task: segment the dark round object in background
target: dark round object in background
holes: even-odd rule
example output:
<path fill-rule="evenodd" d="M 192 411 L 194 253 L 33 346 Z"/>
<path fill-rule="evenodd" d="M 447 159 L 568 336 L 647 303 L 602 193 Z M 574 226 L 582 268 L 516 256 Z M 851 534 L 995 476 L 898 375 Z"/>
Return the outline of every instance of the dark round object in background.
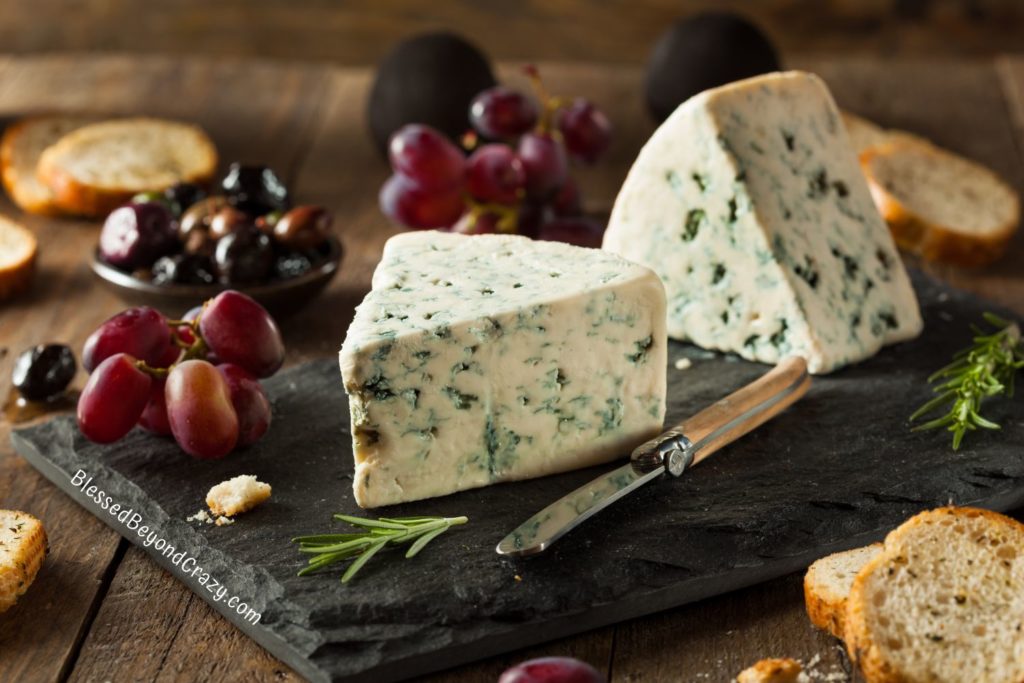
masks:
<path fill-rule="evenodd" d="M 677 22 L 663 34 L 655 46 L 647 67 L 646 84 L 646 99 L 649 112 L 656 121 L 662 122 L 683 102 L 704 90 L 756 75 L 780 70 L 780 62 L 774 46 L 761 30 L 744 18 L 728 12 L 704 12 Z"/>
<path fill-rule="evenodd" d="M 175 215 L 180 217 L 185 211 L 198 202 L 206 198 L 208 194 L 203 187 L 195 183 L 183 182 L 174 185 L 166 189 L 163 194 L 171 210 Z"/>
<path fill-rule="evenodd" d="M 401 42 L 380 62 L 370 94 L 367 111 L 368 123 L 374 140 L 382 155 L 386 155 L 390 136 L 405 124 L 418 123 L 434 127 L 456 141 L 469 127 L 469 106 L 476 94 L 496 84 L 488 59 L 473 45 L 453 33 L 437 32 L 417 35 Z"/>
<path fill-rule="evenodd" d="M 290 206 L 289 192 L 285 184 L 270 167 L 262 165 L 245 165 L 235 162 L 230 167 L 221 184 L 222 189 L 230 204 L 240 210 L 255 216 L 263 215 L 270 212 L 287 210 Z"/>
<path fill-rule="evenodd" d="M 73 352 L 66 345 L 56 344 L 36 345 L 24 351 L 15 360 L 12 373 L 12 384 L 26 400 L 43 401 L 54 397 L 63 392 L 73 379 L 77 371 L 77 366 Z"/>
<path fill-rule="evenodd" d="M 216 280 L 215 269 L 210 258 L 204 255 L 196 254 L 177 254 L 179 255 L 162 257 L 153 264 L 152 271 L 152 282 L 157 285 L 172 284 L 213 284 Z"/>
<path fill-rule="evenodd" d="M 113 210 L 105 220 L 99 239 L 100 254 L 107 263 L 124 270 L 131 270 L 150 265 L 154 260 L 179 248 L 177 237 L 177 224 L 165 204 L 153 201 L 141 203 L 130 203 Z"/>
<path fill-rule="evenodd" d="M 254 227 L 249 227 L 232 232 L 218 240 L 214 256 L 214 261 L 220 281 L 226 284 L 243 284 L 259 282 L 267 279 L 274 264 L 274 256 L 270 238 L 265 234 Z"/>

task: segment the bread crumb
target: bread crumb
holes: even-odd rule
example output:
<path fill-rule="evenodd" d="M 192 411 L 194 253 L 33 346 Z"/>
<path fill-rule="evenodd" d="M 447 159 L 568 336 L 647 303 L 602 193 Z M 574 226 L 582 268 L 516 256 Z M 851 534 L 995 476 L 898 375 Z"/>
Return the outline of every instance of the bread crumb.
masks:
<path fill-rule="evenodd" d="M 225 517 L 231 517 L 248 511 L 270 498 L 272 490 L 270 485 L 258 481 L 254 475 L 240 475 L 221 483 L 211 488 L 206 497 L 206 503 L 213 514 Z"/>
<path fill-rule="evenodd" d="M 691 358 L 683 357 L 676 360 L 674 365 L 675 369 L 680 370 L 685 370 L 690 368 L 693 364 Z"/>
<path fill-rule="evenodd" d="M 789 658 L 762 659 L 739 674 L 736 679 L 737 683 L 810 683 L 811 679 L 803 670 L 800 663 L 796 660 Z"/>
<path fill-rule="evenodd" d="M 204 522 L 208 524 L 213 523 L 213 519 L 209 515 L 206 510 L 200 509 L 199 511 L 192 515 L 186 518 L 186 521 L 191 522 L 195 521 L 198 522 Z"/>
<path fill-rule="evenodd" d="M 218 516 L 215 522 L 216 526 L 223 526 L 233 524 L 235 520 L 228 517 L 222 516 Z"/>
<path fill-rule="evenodd" d="M 515 576 L 514 574 L 514 579 L 516 582 L 520 582 L 522 581 L 522 577 L 520 575 L 516 574 Z"/>

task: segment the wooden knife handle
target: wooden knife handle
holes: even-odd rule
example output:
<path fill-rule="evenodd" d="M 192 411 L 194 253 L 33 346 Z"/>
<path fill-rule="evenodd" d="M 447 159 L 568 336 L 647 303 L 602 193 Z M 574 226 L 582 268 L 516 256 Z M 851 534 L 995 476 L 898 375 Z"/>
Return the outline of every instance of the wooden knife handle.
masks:
<path fill-rule="evenodd" d="M 811 385 L 805 360 L 801 357 L 791 356 L 784 359 L 774 368 L 763 376 L 682 422 L 664 434 L 639 447 L 632 455 L 634 466 L 641 471 L 649 471 L 663 465 L 673 476 L 679 476 L 685 469 L 709 456 L 724 446 L 740 438 L 780 413 L 801 398 Z"/>

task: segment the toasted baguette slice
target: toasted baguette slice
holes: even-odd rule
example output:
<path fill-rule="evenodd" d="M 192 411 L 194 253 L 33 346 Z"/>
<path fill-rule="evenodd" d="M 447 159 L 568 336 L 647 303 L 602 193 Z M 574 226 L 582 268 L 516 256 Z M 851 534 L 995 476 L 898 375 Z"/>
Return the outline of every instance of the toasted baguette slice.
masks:
<path fill-rule="evenodd" d="M 20 225 L 0 215 L 0 301 L 11 298 L 27 290 L 30 285 L 34 272 L 37 253 L 37 241 L 32 233 Z"/>
<path fill-rule="evenodd" d="M 34 580 L 44 560 L 47 550 L 47 538 L 42 523 L 34 517 L 26 513 L 14 511 L 0 510 L 0 614 L 15 604 L 17 598 L 26 592 Z"/>
<path fill-rule="evenodd" d="M 258 481 L 254 475 L 240 475 L 222 482 L 211 488 L 206 497 L 207 504 L 211 512 L 222 517 L 231 517 L 248 511 L 270 498 L 272 492 L 271 485 Z M 226 523 L 218 520 L 218 526 Z"/>
<path fill-rule="evenodd" d="M 85 126 L 66 135 L 42 153 L 38 167 L 38 178 L 53 192 L 54 204 L 67 213 L 89 216 L 103 216 L 139 192 L 163 190 L 179 182 L 206 183 L 214 175 L 217 164 L 217 153 L 211 139 L 197 126 L 171 121 L 146 118 L 133 118 L 100 122 Z"/>
<path fill-rule="evenodd" d="M 93 117 L 73 115 L 44 115 L 24 118 L 7 127 L 0 142 L 0 174 L 5 188 L 12 201 L 25 211 L 43 215 L 58 215 L 62 212 L 53 204 L 53 196 L 49 188 L 38 180 L 37 167 L 39 159 L 44 150 L 72 131 L 94 121 Z"/>
<path fill-rule="evenodd" d="M 946 507 L 916 515 L 888 535 L 881 553 L 864 566 L 853 583 L 847 607 L 847 648 L 870 683 L 1021 683 L 1024 679 L 1024 525 L 1002 515 L 985 510 Z"/>
<path fill-rule="evenodd" d="M 774 658 L 760 660 L 750 667 L 741 672 L 736 679 L 736 683 L 805 683 L 811 680 L 803 671 L 799 662 L 789 658 Z"/>
<path fill-rule="evenodd" d="M 860 157 L 863 171 L 876 206 L 889 225 L 899 246 L 926 259 L 964 266 L 981 266 L 996 260 L 1003 254 L 1019 223 L 1020 203 L 1017 193 L 992 171 L 978 164 L 929 144 L 905 140 L 900 140 L 867 149 Z"/>
<path fill-rule="evenodd" d="M 847 111 L 843 110 L 841 115 L 853 148 L 858 155 L 871 148 L 896 141 L 905 140 L 911 140 L 929 144 L 925 138 L 902 130 L 894 129 L 886 129 L 862 117 Z"/>
<path fill-rule="evenodd" d="M 848 596 L 856 575 L 864 565 L 881 551 L 882 545 L 878 543 L 867 546 L 829 555 L 818 560 L 809 567 L 804 579 L 805 606 L 811 622 L 817 627 L 827 631 L 837 638 L 844 638 L 845 611 Z"/>

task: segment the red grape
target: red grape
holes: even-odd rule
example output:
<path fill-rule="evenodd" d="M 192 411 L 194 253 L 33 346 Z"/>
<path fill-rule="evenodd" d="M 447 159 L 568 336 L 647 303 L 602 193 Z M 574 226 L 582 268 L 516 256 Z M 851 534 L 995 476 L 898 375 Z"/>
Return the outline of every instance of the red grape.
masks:
<path fill-rule="evenodd" d="M 449 189 L 462 183 L 465 160 L 463 153 L 440 132 L 428 126 L 419 124 L 409 124 L 398 130 L 391 138 L 389 146 L 389 157 L 393 170 L 411 179 L 422 188 L 433 190 Z"/>
<path fill-rule="evenodd" d="M 538 117 L 538 108 L 534 101 L 526 95 L 502 86 L 496 86 L 483 91 L 475 97 L 470 106 L 470 120 L 474 128 L 484 136 L 495 139 L 514 138 L 530 130 L 536 124 Z"/>
<path fill-rule="evenodd" d="M 467 189 L 472 196 L 481 201 L 510 205 L 516 203 L 521 197 L 525 189 L 526 175 L 524 165 L 511 148 L 503 144 L 487 144 L 474 151 L 467 163 L 466 179 Z"/>
<path fill-rule="evenodd" d="M 580 192 L 574 179 L 570 176 L 566 180 L 551 201 L 551 206 L 555 215 L 561 217 L 572 217 L 579 216 L 582 212 Z"/>
<path fill-rule="evenodd" d="M 268 377 L 276 372 L 283 363 L 285 351 L 283 341 L 274 320 L 261 305 L 246 295 L 229 289 L 208 302 L 200 318 L 200 333 L 209 348 L 221 361 L 236 364 L 258 377 Z"/>
<path fill-rule="evenodd" d="M 544 203 L 527 201 L 522 204 L 519 210 L 517 221 L 517 234 L 528 236 L 535 239 L 539 232 L 541 225 L 550 220 L 553 216 L 552 210 L 550 206 Z"/>
<path fill-rule="evenodd" d="M 536 239 L 546 241 L 559 241 L 584 247 L 600 248 L 603 239 L 604 225 L 594 220 L 583 217 L 557 218 L 542 225 Z"/>
<path fill-rule="evenodd" d="M 182 353 L 182 349 L 180 348 L 172 342 L 168 344 L 161 358 L 155 363 L 150 363 L 151 367 L 162 368 L 167 368 L 174 364 L 178 360 Z"/>
<path fill-rule="evenodd" d="M 270 426 L 271 418 L 271 406 L 258 380 L 240 366 L 228 363 L 216 366 L 228 384 L 231 401 L 238 418 L 239 432 L 237 445 L 242 446 L 254 443 L 260 439 Z"/>
<path fill-rule="evenodd" d="M 92 441 L 98 443 L 111 443 L 124 437 L 139 420 L 148 401 L 152 382 L 152 377 L 138 368 L 136 359 L 126 353 L 118 353 L 107 358 L 95 368 L 80 396 L 77 407 L 77 421 L 82 434 Z"/>
<path fill-rule="evenodd" d="M 126 353 L 147 363 L 156 366 L 165 358 L 170 340 L 170 331 L 165 317 L 153 308 L 143 306 L 127 309 L 105 321 L 86 341 L 82 354 L 82 363 L 86 370 L 91 372 L 106 359 L 118 353 Z"/>
<path fill-rule="evenodd" d="M 166 408 L 165 391 L 166 378 L 153 378 L 148 401 L 139 419 L 138 424 L 149 432 L 165 436 L 172 434 Z"/>
<path fill-rule="evenodd" d="M 518 154 L 526 170 L 526 187 L 528 195 L 533 198 L 546 199 L 564 183 L 568 174 L 568 165 L 565 150 L 559 138 L 555 134 L 538 132 L 525 134 L 519 139 Z"/>
<path fill-rule="evenodd" d="M 498 683 L 606 683 L 606 678 L 590 665 L 577 659 L 566 657 L 544 657 L 523 662 L 505 671 L 499 679 Z"/>
<path fill-rule="evenodd" d="M 612 127 L 607 117 L 590 102 L 582 98 L 576 98 L 569 106 L 559 111 L 557 122 L 564 139 L 565 146 L 570 156 L 586 163 L 593 163 L 604 153 L 610 144 Z"/>
<path fill-rule="evenodd" d="M 239 435 L 239 420 L 232 403 L 228 384 L 223 375 L 210 363 L 200 360 L 190 360 L 177 365 L 169 374 L 165 388 L 165 399 L 171 432 L 181 448 L 194 457 L 206 459 L 220 458 L 231 452 L 237 444 Z"/>
<path fill-rule="evenodd" d="M 192 345 L 195 341 L 195 336 L 192 327 L 188 325 L 182 325 L 177 328 L 177 336 L 181 342 L 188 345 Z M 190 309 L 180 320 L 191 322 L 198 318 L 203 309 L 202 306 L 197 306 Z"/>
<path fill-rule="evenodd" d="M 382 212 L 391 219 L 407 227 L 420 229 L 448 227 L 455 223 L 464 211 L 464 201 L 459 187 L 441 191 L 432 191 L 419 185 L 408 177 L 400 174 L 393 174 L 383 185 L 379 194 L 379 203 Z"/>

